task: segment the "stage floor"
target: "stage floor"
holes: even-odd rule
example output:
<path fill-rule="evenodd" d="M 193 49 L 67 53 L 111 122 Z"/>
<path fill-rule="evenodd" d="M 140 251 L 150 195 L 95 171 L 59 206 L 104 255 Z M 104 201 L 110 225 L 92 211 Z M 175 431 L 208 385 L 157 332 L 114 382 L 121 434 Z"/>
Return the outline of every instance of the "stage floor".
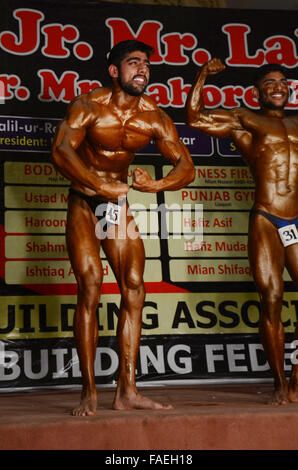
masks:
<path fill-rule="evenodd" d="M 0 392 L 0 450 L 298 450 L 298 404 L 291 404 L 284 406 L 274 406 L 269 404 L 273 384 L 258 384 L 168 386 L 156 387 L 139 387 L 140 392 L 156 400 L 173 404 L 175 409 L 168 411 L 143 411 L 139 410 L 125 411 L 115 411 L 111 408 L 115 389 L 108 388 L 100 389 L 99 408 L 95 416 L 89 417 L 73 417 L 69 412 L 79 403 L 80 389 L 48 390 L 8 393 Z"/>

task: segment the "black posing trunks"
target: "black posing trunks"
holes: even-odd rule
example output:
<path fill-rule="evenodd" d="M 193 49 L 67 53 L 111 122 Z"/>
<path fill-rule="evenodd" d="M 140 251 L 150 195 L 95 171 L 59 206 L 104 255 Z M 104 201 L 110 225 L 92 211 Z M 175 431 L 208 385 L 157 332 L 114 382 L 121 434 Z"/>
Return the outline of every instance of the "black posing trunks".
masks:
<path fill-rule="evenodd" d="M 101 229 L 105 232 L 109 226 L 117 223 L 118 213 L 115 212 L 107 214 L 107 209 L 110 211 L 109 207 L 110 201 L 105 200 L 98 196 L 89 196 L 84 193 L 70 187 L 69 191 L 69 195 L 75 195 L 86 201 L 90 208 L 97 218 L 101 226 Z M 116 205 L 121 206 L 126 203 L 126 199 L 121 199 Z M 110 220 L 114 219 L 114 222 L 110 222 Z M 107 219 L 108 214 L 109 216 Z"/>

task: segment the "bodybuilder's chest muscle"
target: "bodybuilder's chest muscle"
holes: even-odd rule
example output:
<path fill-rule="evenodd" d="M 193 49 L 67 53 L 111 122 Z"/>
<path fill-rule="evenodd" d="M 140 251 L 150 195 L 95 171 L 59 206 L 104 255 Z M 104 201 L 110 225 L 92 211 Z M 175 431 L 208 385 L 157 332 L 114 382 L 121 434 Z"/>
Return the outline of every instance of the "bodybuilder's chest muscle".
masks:
<path fill-rule="evenodd" d="M 112 151 L 126 150 L 130 152 L 134 152 L 139 149 L 147 145 L 150 141 L 152 137 L 152 125 L 144 117 L 142 113 L 136 114 L 125 119 L 125 115 L 121 118 L 114 113 L 110 112 L 106 112 L 101 116 L 95 122 L 87 131 L 87 137 L 92 146 L 101 148 L 105 150 Z"/>

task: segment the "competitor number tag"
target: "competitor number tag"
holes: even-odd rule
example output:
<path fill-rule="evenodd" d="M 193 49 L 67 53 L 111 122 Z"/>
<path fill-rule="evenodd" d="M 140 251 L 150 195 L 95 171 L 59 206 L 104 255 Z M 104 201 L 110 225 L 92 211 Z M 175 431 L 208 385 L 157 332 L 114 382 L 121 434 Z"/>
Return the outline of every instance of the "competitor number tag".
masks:
<path fill-rule="evenodd" d="M 107 222 L 115 225 L 119 225 L 120 223 L 120 216 L 121 206 L 111 202 L 108 202 L 106 210 L 106 215 L 105 217 Z"/>
<path fill-rule="evenodd" d="M 283 244 L 285 247 L 293 244 L 298 243 L 298 232 L 296 227 L 294 223 L 289 225 L 285 226 L 278 229 L 279 235 Z"/>

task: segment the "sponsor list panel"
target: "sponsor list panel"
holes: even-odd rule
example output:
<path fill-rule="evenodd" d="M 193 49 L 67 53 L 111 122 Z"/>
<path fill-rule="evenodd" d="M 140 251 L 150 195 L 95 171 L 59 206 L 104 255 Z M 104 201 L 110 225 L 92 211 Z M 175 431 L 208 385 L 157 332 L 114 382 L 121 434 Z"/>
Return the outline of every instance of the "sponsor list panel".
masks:
<path fill-rule="evenodd" d="M 51 164 L 45 163 L 21 162 L 6 162 L 4 166 L 4 197 L 5 263 L 5 284 L 75 284 L 75 278 L 68 257 L 65 236 L 69 182 L 58 173 Z M 140 231 L 144 238 L 145 247 L 148 258 L 145 270 L 145 281 L 161 282 L 160 249 L 158 234 L 157 212 L 148 213 L 144 208 L 148 206 L 156 208 L 156 195 L 146 194 L 142 200 L 144 204 L 138 205 L 136 192 L 132 190 L 130 194 L 131 207 Z M 110 283 L 116 283 L 114 275 L 102 251 L 103 263 L 104 281 Z M 148 171 L 153 175 L 154 167 L 147 167 Z"/>
<path fill-rule="evenodd" d="M 243 166 L 201 166 L 196 168 L 196 178 L 191 184 L 174 195 L 168 192 L 165 196 L 165 200 L 172 213 L 172 218 L 168 218 L 168 229 L 170 234 L 168 243 L 169 255 L 169 267 L 170 277 L 173 282 L 238 282 L 252 280 L 247 256 L 247 239 L 249 211 L 253 203 L 254 195 L 254 183 L 248 168 Z M 180 219 L 180 228 L 175 219 L 175 203 L 180 204 L 183 209 Z M 183 237 L 177 236 L 177 228 L 181 229 Z"/>
<path fill-rule="evenodd" d="M 248 168 L 244 166 L 201 166 L 196 168 L 196 178 L 188 187 L 174 193 L 165 192 L 165 202 L 170 214 L 167 218 L 169 265 L 170 278 L 172 282 L 194 282 L 253 282 L 247 252 L 249 215 L 254 199 L 254 183 Z M 291 280 L 288 273 L 285 269 L 284 280 Z M 164 170 L 165 174 L 169 169 L 165 166 Z"/>
<path fill-rule="evenodd" d="M 247 254 L 247 237 L 249 212 L 254 196 L 254 184 L 247 167 L 201 166 L 196 168 L 196 178 L 188 187 L 175 192 L 164 192 L 164 209 L 158 204 L 156 194 L 142 194 L 141 203 L 138 193 L 131 189 L 129 195 L 130 206 L 144 241 L 147 258 L 145 272 L 145 282 L 162 282 L 162 263 L 166 262 L 161 253 L 160 239 L 166 239 L 170 281 L 175 283 L 186 282 L 239 282 L 252 280 Z M 7 161 L 4 166 L 4 195 L 5 215 L 4 219 L 5 239 L 5 280 L 7 284 L 75 284 L 75 279 L 68 258 L 65 236 L 69 182 L 58 173 L 50 163 L 16 162 Z M 115 279 L 103 252 L 105 282 L 116 283 Z M 145 167 L 155 179 L 155 167 L 149 165 Z M 166 165 L 162 168 L 165 175 L 172 167 Z M 160 211 L 164 216 L 159 223 Z M 288 272 L 283 277 L 288 280 Z M 130 175 L 135 167 L 131 166 Z"/>

